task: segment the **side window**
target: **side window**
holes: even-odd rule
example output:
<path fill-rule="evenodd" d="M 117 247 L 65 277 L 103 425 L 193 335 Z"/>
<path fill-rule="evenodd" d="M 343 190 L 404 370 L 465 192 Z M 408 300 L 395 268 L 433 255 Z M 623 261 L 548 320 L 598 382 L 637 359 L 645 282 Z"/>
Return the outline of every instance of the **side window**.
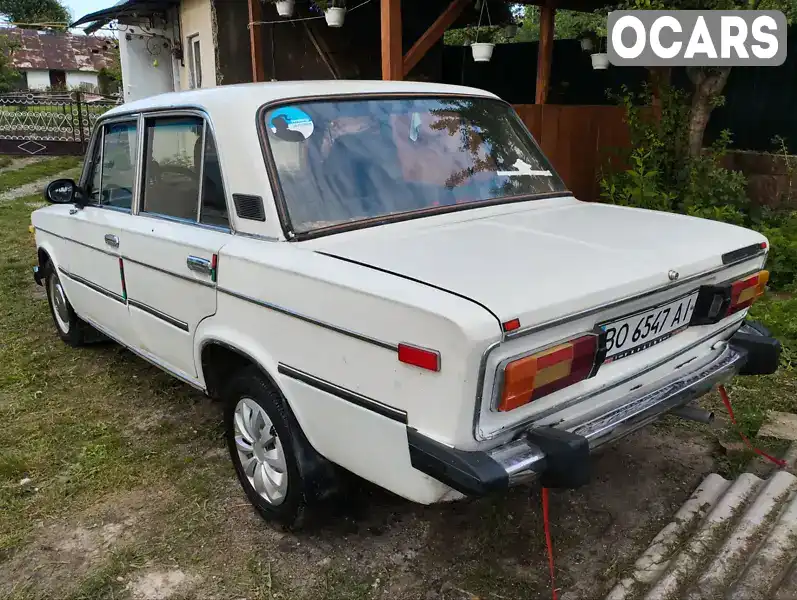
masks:
<path fill-rule="evenodd" d="M 205 128 L 203 119 L 191 116 L 179 117 L 151 118 L 147 119 L 142 212 L 157 214 L 205 224 L 228 227 L 229 223 L 224 190 L 215 142 L 209 128 Z"/>
<path fill-rule="evenodd" d="M 113 123 L 105 125 L 95 146 L 90 171 L 87 180 L 87 193 L 91 203 L 130 210 L 132 202 L 135 176 L 135 164 L 137 153 L 137 126 L 134 122 Z"/>
<path fill-rule="evenodd" d="M 147 119 L 146 134 L 144 182 L 142 212 L 158 214 L 196 222 L 198 218 L 198 207 L 203 120 L 197 117 L 186 116 Z"/>
<path fill-rule="evenodd" d="M 216 147 L 211 130 L 206 127 L 205 135 L 202 189 L 202 199 L 200 217 L 200 222 L 204 224 L 229 227 L 229 221 L 227 212 L 226 199 Z"/>

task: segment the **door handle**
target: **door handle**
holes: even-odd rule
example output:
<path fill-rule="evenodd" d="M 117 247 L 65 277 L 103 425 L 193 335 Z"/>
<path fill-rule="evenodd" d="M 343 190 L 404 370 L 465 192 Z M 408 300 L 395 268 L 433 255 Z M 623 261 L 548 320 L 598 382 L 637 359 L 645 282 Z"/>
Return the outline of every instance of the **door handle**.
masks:
<path fill-rule="evenodd" d="M 192 256 L 188 256 L 187 260 L 187 264 L 188 268 L 196 272 L 209 276 L 212 274 L 212 270 L 211 261 L 200 257 Z"/>
<path fill-rule="evenodd" d="M 117 248 L 119 247 L 119 240 L 117 236 L 112 234 L 105 234 L 104 239 L 106 244 L 112 247 Z"/>

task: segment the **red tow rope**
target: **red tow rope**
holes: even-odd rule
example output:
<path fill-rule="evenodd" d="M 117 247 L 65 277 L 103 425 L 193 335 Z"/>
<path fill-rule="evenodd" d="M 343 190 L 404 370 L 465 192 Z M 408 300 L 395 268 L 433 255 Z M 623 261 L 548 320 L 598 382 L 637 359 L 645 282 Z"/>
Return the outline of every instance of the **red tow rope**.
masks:
<path fill-rule="evenodd" d="M 552 595 L 552 600 L 558 600 L 557 587 L 556 589 L 552 538 L 550 532 L 549 509 L 549 489 L 543 486 L 542 491 L 542 502 L 544 529 L 548 557 Z"/>
<path fill-rule="evenodd" d="M 737 432 L 743 441 L 752 451 L 775 464 L 781 468 L 785 468 L 787 465 L 784 460 L 774 457 L 755 447 L 745 435 L 738 428 L 738 424 L 735 418 L 728 395 L 723 384 L 718 387 L 720 396 L 729 415 L 731 421 L 737 428 Z"/>

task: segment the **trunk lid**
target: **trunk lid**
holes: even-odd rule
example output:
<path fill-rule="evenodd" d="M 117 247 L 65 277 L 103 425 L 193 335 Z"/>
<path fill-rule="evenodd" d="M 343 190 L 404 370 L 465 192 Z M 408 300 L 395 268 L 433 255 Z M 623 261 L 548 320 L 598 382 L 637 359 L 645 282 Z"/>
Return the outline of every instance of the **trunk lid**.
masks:
<path fill-rule="evenodd" d="M 722 265 L 722 254 L 766 240 L 753 231 L 723 223 L 674 214 L 559 198 L 512 205 L 476 209 L 335 235 L 308 242 L 314 249 L 428 283 L 474 300 L 491 310 L 502 322 L 518 318 L 524 328 L 666 285 L 670 280 L 669 272 L 676 271 L 680 280 Z"/>

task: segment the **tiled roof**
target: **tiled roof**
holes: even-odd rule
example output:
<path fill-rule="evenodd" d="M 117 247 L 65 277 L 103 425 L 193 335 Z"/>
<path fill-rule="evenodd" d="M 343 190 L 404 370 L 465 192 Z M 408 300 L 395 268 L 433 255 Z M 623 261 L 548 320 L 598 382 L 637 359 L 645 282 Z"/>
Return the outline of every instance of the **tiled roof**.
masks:
<path fill-rule="evenodd" d="M 9 28 L 0 30 L 0 38 L 7 36 L 12 44 L 17 47 L 13 50 L 11 63 L 14 68 L 26 70 L 30 69 L 97 72 L 106 66 L 110 66 L 111 58 L 110 50 L 116 43 L 115 39 L 58 32 L 43 32 L 27 29 Z"/>

